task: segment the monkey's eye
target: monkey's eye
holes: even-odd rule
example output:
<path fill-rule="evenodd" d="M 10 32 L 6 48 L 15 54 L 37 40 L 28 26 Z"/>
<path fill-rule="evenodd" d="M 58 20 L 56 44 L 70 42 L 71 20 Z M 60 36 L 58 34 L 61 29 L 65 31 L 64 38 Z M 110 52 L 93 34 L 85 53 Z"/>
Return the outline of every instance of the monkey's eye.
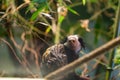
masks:
<path fill-rule="evenodd" d="M 70 43 L 75 43 L 75 40 L 69 40 Z"/>
<path fill-rule="evenodd" d="M 75 41 L 76 40 L 72 40 L 73 44 Z"/>

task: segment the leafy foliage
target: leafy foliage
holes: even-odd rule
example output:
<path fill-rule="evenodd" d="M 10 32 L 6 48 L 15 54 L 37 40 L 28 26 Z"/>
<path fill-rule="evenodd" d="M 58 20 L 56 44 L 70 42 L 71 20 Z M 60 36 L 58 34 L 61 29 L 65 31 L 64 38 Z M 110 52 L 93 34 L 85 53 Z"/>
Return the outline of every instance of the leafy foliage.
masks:
<path fill-rule="evenodd" d="M 116 51 L 115 59 L 114 60 L 115 64 L 118 64 L 119 66 L 120 62 L 120 48 L 118 47 Z"/>

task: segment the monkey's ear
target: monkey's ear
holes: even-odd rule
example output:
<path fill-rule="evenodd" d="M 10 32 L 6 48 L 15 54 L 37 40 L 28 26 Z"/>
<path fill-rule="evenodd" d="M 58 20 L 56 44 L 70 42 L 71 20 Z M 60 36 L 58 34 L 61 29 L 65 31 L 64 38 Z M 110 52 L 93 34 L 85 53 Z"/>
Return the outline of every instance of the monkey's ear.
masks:
<path fill-rule="evenodd" d="M 61 44 L 65 44 L 63 43 L 67 42 L 67 37 L 64 38 L 64 39 L 60 41 Z"/>
<path fill-rule="evenodd" d="M 85 44 L 82 38 L 80 36 L 78 39 L 81 44 L 81 46 L 84 50 L 85 48 Z"/>

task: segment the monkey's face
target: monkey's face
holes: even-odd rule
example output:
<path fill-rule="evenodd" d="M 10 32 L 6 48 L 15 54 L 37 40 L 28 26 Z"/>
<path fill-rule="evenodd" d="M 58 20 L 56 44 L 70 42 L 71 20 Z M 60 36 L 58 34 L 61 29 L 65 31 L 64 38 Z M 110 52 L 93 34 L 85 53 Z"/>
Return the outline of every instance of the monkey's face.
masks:
<path fill-rule="evenodd" d="M 70 35 L 69 37 L 68 35 L 65 45 L 66 43 L 66 46 L 72 50 L 74 50 L 77 54 L 81 49 L 83 46 L 84 48 L 83 43 L 83 42 L 82 38 L 79 38 L 78 35 Z"/>

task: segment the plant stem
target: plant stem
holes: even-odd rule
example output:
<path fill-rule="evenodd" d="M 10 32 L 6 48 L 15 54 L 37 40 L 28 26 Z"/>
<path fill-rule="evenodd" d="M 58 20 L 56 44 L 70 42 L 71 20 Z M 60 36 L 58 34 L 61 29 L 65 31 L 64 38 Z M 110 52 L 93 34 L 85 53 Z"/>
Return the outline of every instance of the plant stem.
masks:
<path fill-rule="evenodd" d="M 116 12 L 116 16 L 114 26 L 114 30 L 113 39 L 119 36 L 120 31 L 119 30 L 120 25 L 119 27 L 120 15 L 120 0 L 119 0 L 118 4 L 118 8 Z M 114 62 L 113 61 L 116 51 L 116 49 L 113 49 L 111 52 L 109 59 L 109 64 L 108 68 L 110 69 L 107 69 L 106 74 L 106 79 L 104 80 L 110 80 L 112 75 L 110 74 L 112 74 L 112 70 L 114 66 Z"/>

